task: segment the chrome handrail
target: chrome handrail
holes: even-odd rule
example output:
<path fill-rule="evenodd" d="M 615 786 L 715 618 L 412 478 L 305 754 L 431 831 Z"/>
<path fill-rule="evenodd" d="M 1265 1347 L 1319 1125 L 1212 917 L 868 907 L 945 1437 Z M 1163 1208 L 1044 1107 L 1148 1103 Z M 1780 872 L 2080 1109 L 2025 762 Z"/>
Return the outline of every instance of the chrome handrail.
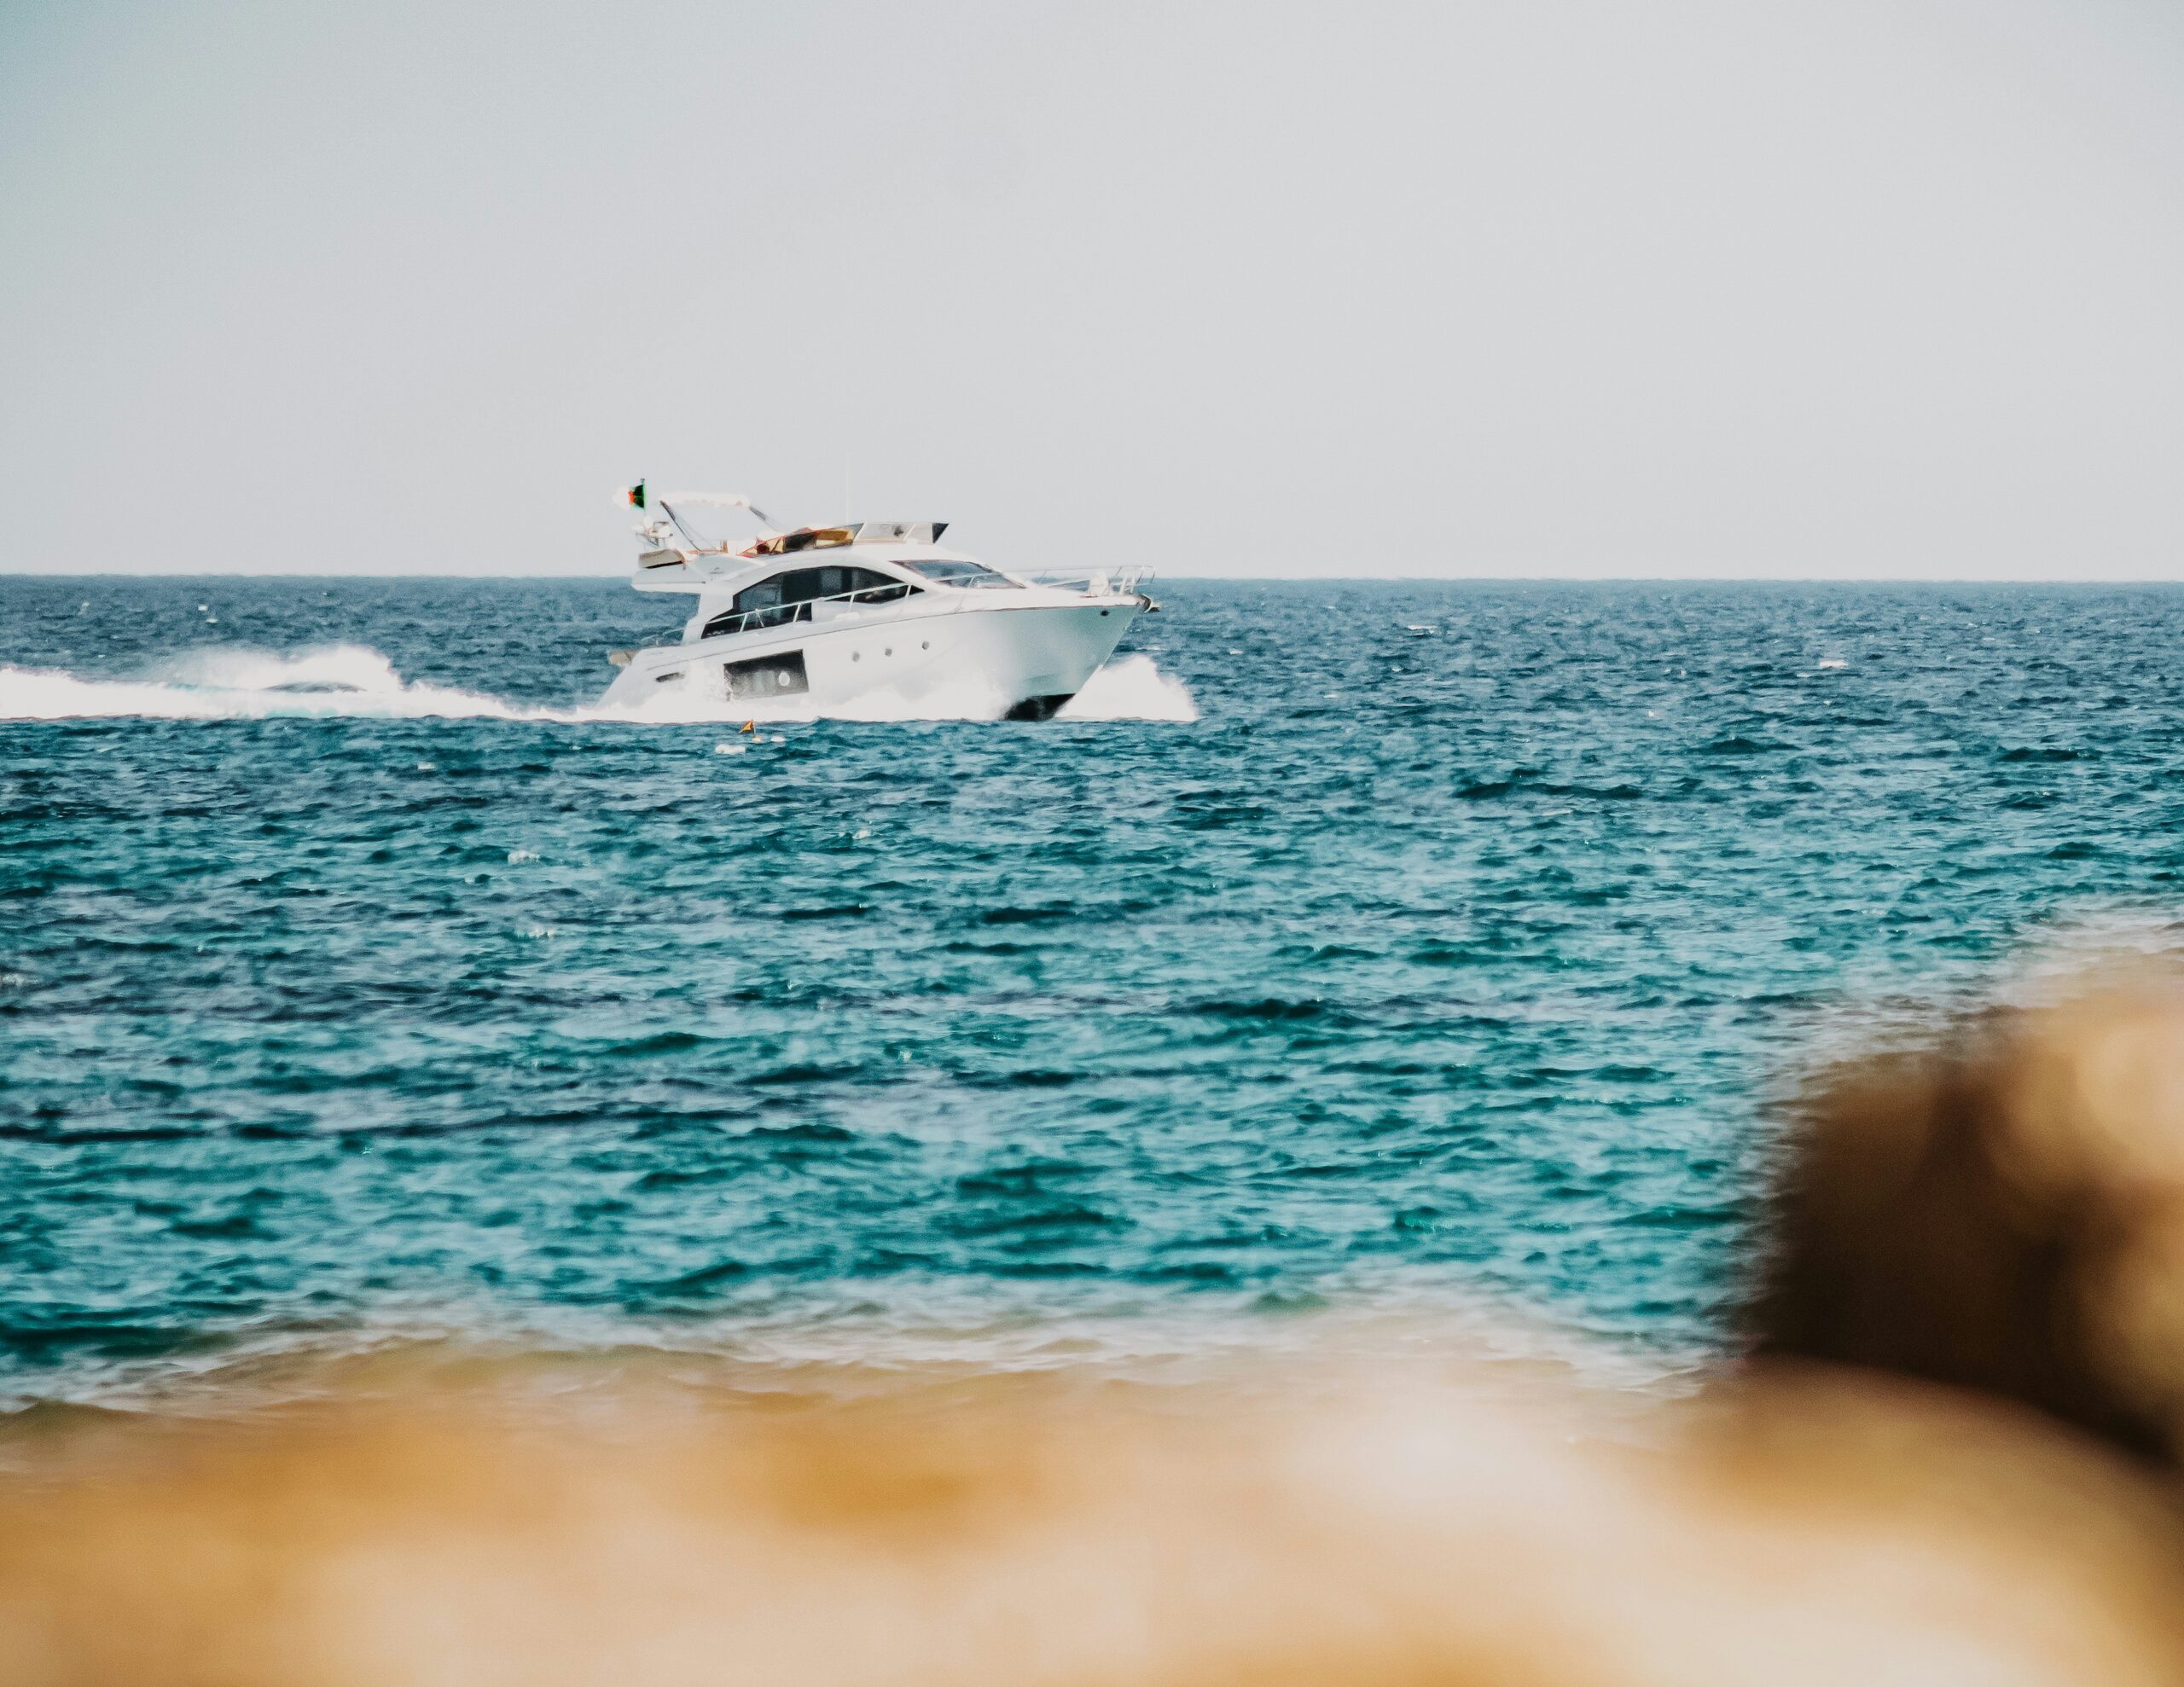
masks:
<path fill-rule="evenodd" d="M 756 630 L 766 630 L 812 621 L 811 609 L 819 604 L 897 604 L 924 593 L 926 588 L 904 582 L 892 582 L 888 584 L 740 612 L 729 609 L 708 619 L 699 635 L 700 641 Z M 1077 570 L 1036 574 L 1010 573 L 1008 577 L 1028 585 L 1078 589 L 1088 595 L 1128 594 L 1140 591 L 1141 583 L 1153 577 L 1152 568 L 1128 567 L 1116 570 Z M 950 601 L 950 609 L 963 609 L 970 599 Z"/>
<path fill-rule="evenodd" d="M 1112 568 L 1084 568 L 1020 574 L 1014 577 L 1038 585 L 1080 589 L 1089 594 L 1118 594 L 1125 595 L 1141 591 L 1143 583 L 1154 577 L 1154 569 L 1145 565 L 1125 565 Z"/>
<path fill-rule="evenodd" d="M 817 604 L 850 602 L 877 604 L 901 602 L 921 592 L 922 588 L 900 581 L 883 586 L 862 588 L 853 591 L 737 612 L 730 608 L 706 621 L 700 638 L 724 636 L 754 629 L 765 629 L 811 621 L 810 609 Z"/>

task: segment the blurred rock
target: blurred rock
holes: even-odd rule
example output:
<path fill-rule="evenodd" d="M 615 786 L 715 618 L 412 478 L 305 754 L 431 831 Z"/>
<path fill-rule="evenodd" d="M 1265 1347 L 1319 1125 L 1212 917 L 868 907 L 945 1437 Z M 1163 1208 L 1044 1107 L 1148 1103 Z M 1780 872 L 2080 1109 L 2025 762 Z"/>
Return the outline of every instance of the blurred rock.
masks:
<path fill-rule="evenodd" d="M 1963 1395 L 1815 1377 L 1720 1394 L 1594 1433 L 1566 1394 L 1525 1401 L 1362 1365 L 1292 1395 L 1286 1365 L 1152 1388 L 1075 1377 L 863 1376 L 829 1396 L 726 1395 L 629 1366 L 611 1388 L 556 1400 L 505 1359 L 464 1383 L 379 1373 L 369 1399 L 230 1419 L 53 1422 L 8 1437 L 0 1493 L 0 1678 L 16 1687 L 553 1687 L 760 1684 L 1563 1684 L 1588 1687 L 1862 1681 L 2152 1684 L 2184 1681 L 2179 1547 L 2167 1503 L 2111 1453 Z"/>
<path fill-rule="evenodd" d="M 1966 1023 L 1926 1049 L 1891 1053 L 1837 1070 L 1798 1110 L 1770 1222 L 1767 1255 L 1747 1321 L 1755 1354 L 1866 1366 L 2022 1401 L 2128 1450 L 2175 1467 L 2184 1457 L 2184 992 L 2151 988 L 2091 995 L 2061 1006 L 1992 1012 Z"/>

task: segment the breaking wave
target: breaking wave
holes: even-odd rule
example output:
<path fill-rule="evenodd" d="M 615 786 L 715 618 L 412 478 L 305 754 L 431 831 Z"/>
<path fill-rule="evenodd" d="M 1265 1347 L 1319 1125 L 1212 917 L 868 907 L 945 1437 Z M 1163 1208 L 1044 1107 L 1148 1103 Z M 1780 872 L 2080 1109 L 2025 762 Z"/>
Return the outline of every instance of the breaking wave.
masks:
<path fill-rule="evenodd" d="M 113 718 L 198 720 L 270 718 L 497 719 L 577 723 L 731 724 L 753 717 L 781 722 L 818 719 L 822 712 L 799 699 L 765 706 L 665 694 L 635 706 L 584 705 L 558 708 L 522 704 L 481 693 L 404 678 L 386 656 L 368 646 L 341 644 L 286 654 L 234 646 L 190 652 L 136 678 L 89 677 L 67 670 L 0 664 L 0 720 L 33 721 Z M 1143 656 L 1131 656 L 1101 670 L 1060 716 L 1069 720 L 1187 722 L 1199 718 L 1188 690 Z M 827 713 L 833 718 L 870 722 L 1000 719 L 1009 701 L 990 686 L 970 681 L 915 699 L 878 692 Z"/>

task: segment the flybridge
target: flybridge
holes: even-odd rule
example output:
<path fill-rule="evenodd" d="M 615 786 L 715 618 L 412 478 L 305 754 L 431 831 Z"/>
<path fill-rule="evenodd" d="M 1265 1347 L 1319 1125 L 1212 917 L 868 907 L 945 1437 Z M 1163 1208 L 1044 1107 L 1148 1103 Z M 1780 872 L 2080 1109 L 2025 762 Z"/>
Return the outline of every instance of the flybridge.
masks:
<path fill-rule="evenodd" d="M 787 554 L 804 550 L 880 542 L 935 544 L 950 524 L 944 521 L 920 523 L 861 522 L 817 528 L 807 527 L 764 537 L 738 554 L 746 557 Z"/>
<path fill-rule="evenodd" d="M 648 515 L 635 530 L 647 548 L 638 559 L 640 588 L 677 589 L 671 582 L 688 582 L 721 576 L 729 559 L 743 562 L 815 550 L 877 544 L 933 545 L 949 523 L 857 522 L 775 530 L 772 520 L 744 495 L 717 493 L 652 493 L 642 481 L 623 491 L 625 502 Z M 742 510 L 766 529 L 754 542 L 711 541 L 699 536 L 681 513 L 694 507 Z"/>

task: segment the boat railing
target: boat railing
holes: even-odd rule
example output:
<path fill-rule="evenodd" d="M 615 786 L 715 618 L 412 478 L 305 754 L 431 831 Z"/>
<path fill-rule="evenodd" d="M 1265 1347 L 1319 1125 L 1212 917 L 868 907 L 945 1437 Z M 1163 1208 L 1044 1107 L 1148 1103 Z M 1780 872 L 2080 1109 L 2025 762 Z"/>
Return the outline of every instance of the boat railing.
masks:
<path fill-rule="evenodd" d="M 901 602 L 920 589 L 898 581 L 886 584 L 793 602 L 757 606 L 745 611 L 729 610 L 708 619 L 701 635 L 709 638 L 812 621 L 815 606 L 842 604 L 872 605 Z"/>
<path fill-rule="evenodd" d="M 903 582 L 892 583 L 789 603 L 757 606 L 745 611 L 729 610 L 710 617 L 700 636 L 711 638 L 811 622 L 815 607 L 825 605 L 864 606 L 900 603 L 923 590 Z M 1074 590 L 1093 596 L 1141 592 L 1141 583 L 1151 580 L 1153 571 L 1144 566 L 1010 575 L 1012 578 L 1041 587 Z M 960 609 L 966 605 L 957 602 L 949 606 Z"/>
<path fill-rule="evenodd" d="M 1141 592 L 1143 583 L 1152 580 L 1154 571 L 1149 566 L 1127 565 L 1114 567 L 1056 571 L 1017 574 L 1014 577 L 1039 586 L 1077 590 L 1093 596 Z"/>

